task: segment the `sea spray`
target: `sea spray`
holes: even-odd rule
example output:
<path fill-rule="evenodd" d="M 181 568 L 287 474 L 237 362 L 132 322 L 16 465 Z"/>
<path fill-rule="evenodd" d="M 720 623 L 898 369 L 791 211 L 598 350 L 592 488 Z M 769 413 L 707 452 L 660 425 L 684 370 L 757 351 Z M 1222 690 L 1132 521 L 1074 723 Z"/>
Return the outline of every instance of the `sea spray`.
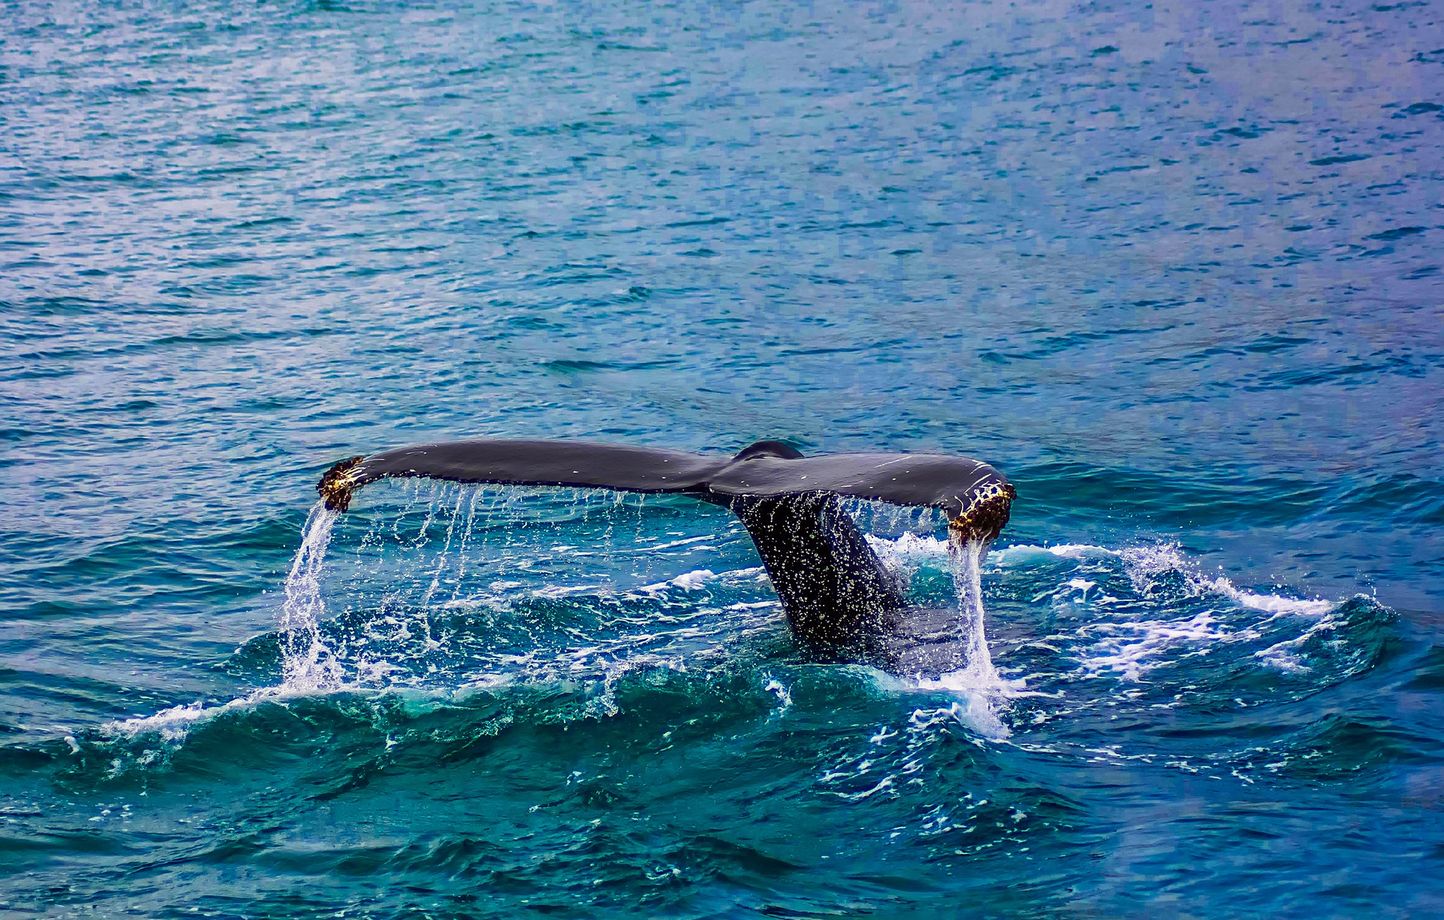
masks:
<path fill-rule="evenodd" d="M 325 615 L 325 605 L 320 583 L 320 577 L 333 528 L 340 514 L 318 501 L 311 510 L 284 586 L 285 597 L 281 619 L 280 645 L 283 657 L 283 686 L 292 690 L 306 691 L 334 689 L 341 682 L 341 668 L 321 636 L 319 625 Z"/>

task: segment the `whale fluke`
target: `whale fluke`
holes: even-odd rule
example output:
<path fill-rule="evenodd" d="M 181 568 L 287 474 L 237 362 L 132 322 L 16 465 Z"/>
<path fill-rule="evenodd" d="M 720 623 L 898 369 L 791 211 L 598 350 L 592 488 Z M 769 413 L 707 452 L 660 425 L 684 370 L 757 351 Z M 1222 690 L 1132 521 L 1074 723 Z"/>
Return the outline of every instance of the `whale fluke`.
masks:
<path fill-rule="evenodd" d="M 956 540 L 992 541 L 1006 524 L 1015 489 L 996 469 L 980 461 L 947 455 L 859 453 L 806 457 L 785 441 L 758 441 L 729 458 L 662 449 L 570 441 L 478 439 L 420 445 L 341 460 L 325 472 L 317 488 L 327 507 L 345 512 L 357 488 L 384 478 L 423 477 L 466 483 L 601 488 L 621 491 L 682 494 L 732 509 L 747 529 L 760 554 L 797 639 L 814 654 L 830 657 L 883 655 L 885 640 L 908 607 L 900 585 L 874 554 L 838 499 L 852 498 L 943 509 L 952 535 Z"/>

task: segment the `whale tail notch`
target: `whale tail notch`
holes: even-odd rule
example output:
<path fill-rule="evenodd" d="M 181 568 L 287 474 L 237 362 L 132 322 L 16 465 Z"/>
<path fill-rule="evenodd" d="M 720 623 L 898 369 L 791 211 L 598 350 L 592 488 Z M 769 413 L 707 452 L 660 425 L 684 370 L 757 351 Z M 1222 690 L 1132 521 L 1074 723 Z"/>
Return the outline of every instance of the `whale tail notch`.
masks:
<path fill-rule="evenodd" d="M 760 457 L 769 457 L 781 459 L 802 459 L 804 455 L 795 447 L 784 441 L 770 439 L 757 441 L 738 452 L 732 459 L 733 463 Z"/>

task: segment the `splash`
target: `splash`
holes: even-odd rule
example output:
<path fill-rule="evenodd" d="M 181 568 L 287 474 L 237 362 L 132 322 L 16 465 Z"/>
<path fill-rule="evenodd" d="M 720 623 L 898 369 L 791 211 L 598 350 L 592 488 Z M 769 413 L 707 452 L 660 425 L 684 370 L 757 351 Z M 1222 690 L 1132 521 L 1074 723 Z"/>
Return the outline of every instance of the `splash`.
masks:
<path fill-rule="evenodd" d="M 917 675 L 906 683 L 918 690 L 944 693 L 953 698 L 946 707 L 918 710 L 913 715 L 914 723 L 929 724 L 938 718 L 953 719 L 985 737 L 997 740 L 1009 737 L 1011 732 L 1001 717 L 1010 699 L 1020 693 L 1023 682 L 1004 680 L 994 665 L 986 633 L 986 619 L 981 584 L 981 565 L 987 547 L 982 541 L 949 539 L 947 552 L 957 597 L 956 637 L 959 667 L 936 676 Z"/>
<path fill-rule="evenodd" d="M 431 487 L 421 481 L 396 485 L 405 506 L 399 514 L 356 518 L 366 529 L 355 550 L 336 555 L 359 532 L 321 505 L 310 510 L 285 581 L 278 630 L 260 647 L 280 646 L 281 680 L 228 702 L 204 701 L 106 725 L 109 734 L 154 735 L 173 745 L 212 716 L 294 698 L 336 694 L 442 693 L 520 681 L 588 688 L 584 715 L 605 717 L 617 706 L 611 692 L 619 676 L 634 670 L 706 668 L 736 658 L 739 640 L 768 645 L 776 639 L 781 618 L 761 567 L 738 569 L 717 565 L 729 538 L 644 528 L 640 513 L 590 489 L 566 493 L 505 489 L 494 495 L 464 486 Z M 995 550 L 955 532 L 941 540 L 931 518 L 908 518 L 900 523 L 926 529 L 866 538 L 881 559 L 922 596 L 922 609 L 943 611 L 938 636 L 947 638 L 948 660 L 910 678 L 877 674 L 870 677 L 901 697 L 920 701 L 912 719 L 917 725 L 962 724 L 973 739 L 1003 739 L 1028 729 L 1028 697 L 1051 696 L 1030 686 L 1050 679 L 1035 660 L 1046 645 L 1087 679 L 1116 676 L 1128 685 L 1143 684 L 1151 672 L 1227 642 L 1274 643 L 1252 657 L 1259 666 L 1291 674 L 1307 672 L 1321 656 L 1316 646 L 1337 633 L 1328 602 L 1244 590 L 1219 573 L 1205 573 L 1174 544 L 1112 548 L 1087 544 L 1015 545 Z M 985 561 L 1015 580 L 1035 569 L 1058 585 L 1033 600 L 1050 599 L 1076 621 L 1062 633 L 1020 646 L 1012 637 L 990 641 L 980 575 Z M 654 572 L 657 551 L 684 573 L 663 581 L 618 584 L 614 574 L 622 566 L 636 576 Z M 1301 614 L 1315 625 L 1302 638 L 1288 628 L 1287 618 Z M 791 690 L 765 683 L 786 712 Z M 1263 612 L 1267 618 L 1238 621 L 1235 608 Z M 1074 562 L 1063 571 L 1039 565 L 1047 560 Z M 582 558 L 601 560 L 601 572 L 582 565 Z M 677 527 L 659 507 L 660 526 Z M 1007 654 L 1001 675 L 994 654 Z"/>
<path fill-rule="evenodd" d="M 1340 603 L 1320 598 L 1300 598 L 1281 593 L 1263 593 L 1241 588 L 1225 575 L 1210 576 L 1184 555 L 1179 542 L 1113 548 L 1091 544 L 1055 544 L 1049 545 L 1015 544 L 998 551 L 994 557 L 1001 566 L 1040 556 L 1049 556 L 1081 562 L 1100 559 L 1119 559 L 1134 587 L 1143 592 L 1152 591 L 1162 576 L 1178 576 L 1182 581 L 1184 591 L 1193 596 L 1222 596 L 1240 607 L 1272 614 L 1312 617 L 1322 616 L 1336 609 Z"/>
<path fill-rule="evenodd" d="M 1013 545 L 996 556 L 1001 566 L 1029 568 L 1050 558 L 1077 563 L 1071 578 L 1034 596 L 1034 602 L 1047 600 L 1071 617 L 1083 613 L 1070 634 L 1046 636 L 1044 642 L 1069 644 L 1078 637 L 1088 640 L 1071 653 L 1088 679 L 1113 676 L 1128 684 L 1155 683 L 1157 669 L 1186 666 L 1185 662 L 1213 654 L 1223 646 L 1267 641 L 1273 644 L 1252 656 L 1261 666 L 1297 676 L 1329 661 L 1334 653 L 1319 649 L 1316 637 L 1333 635 L 1349 602 L 1245 589 L 1225 575 L 1206 572 L 1174 542 L 1112 548 L 1088 544 Z"/>
<path fill-rule="evenodd" d="M 192 727 L 227 712 L 247 710 L 267 702 L 282 701 L 304 695 L 342 689 L 341 665 L 321 635 L 320 624 L 327 613 L 319 579 L 338 513 L 318 502 L 311 510 L 303 528 L 302 537 L 286 578 L 279 636 L 283 674 L 282 682 L 277 686 L 260 688 L 228 702 L 217 704 L 201 701 L 170 707 L 152 715 L 107 722 L 101 728 L 107 734 L 127 736 L 154 734 L 173 745 L 184 741 Z"/>
<path fill-rule="evenodd" d="M 1092 643 L 1075 650 L 1085 676 L 1116 675 L 1130 684 L 1141 682 L 1156 668 L 1224 642 L 1242 642 L 1282 633 L 1286 639 L 1254 656 L 1260 665 L 1287 672 L 1306 671 L 1310 664 L 1297 652 L 1334 628 L 1340 602 L 1242 588 L 1222 573 L 1206 573 L 1174 543 L 1112 547 L 1081 543 L 1046 545 L 1016 544 L 998 549 L 987 559 L 1013 581 L 1044 559 L 1063 560 L 1078 564 L 1053 589 L 1039 592 L 1032 601 L 1052 600 L 1070 607 L 1082 603 L 1090 613 L 1066 635 L 1046 636 L 1042 642 L 1068 645 L 1080 637 Z M 952 718 L 987 736 L 1008 736 L 1000 716 L 1017 698 L 1037 696 L 1023 680 L 999 675 L 987 637 L 978 575 L 984 555 L 983 547 L 923 534 L 904 534 L 895 539 L 869 536 L 869 542 L 884 562 L 906 577 L 947 565 L 953 577 L 958 605 L 957 633 L 960 649 L 958 668 L 948 673 L 908 681 L 908 686 L 954 695 L 951 708 L 918 711 L 919 718 Z M 1290 634 L 1289 620 L 1306 624 L 1303 637 Z M 1255 612 L 1265 617 L 1240 620 L 1233 611 Z M 1114 574 L 1121 575 L 1130 591 L 1123 591 Z"/>
<path fill-rule="evenodd" d="M 973 539 L 951 544 L 954 580 L 957 590 L 959 610 L 959 637 L 963 666 L 961 674 L 971 682 L 979 686 L 1000 685 L 1000 679 L 992 660 L 986 636 L 985 617 L 981 585 L 981 563 L 985 548 L 982 541 Z"/>
<path fill-rule="evenodd" d="M 1188 592 L 1198 596 L 1213 594 L 1222 596 L 1243 607 L 1267 613 L 1316 617 L 1326 614 L 1338 605 L 1327 600 L 1294 598 L 1282 595 L 1257 593 L 1239 588 L 1228 578 L 1222 575 L 1210 578 L 1184 557 L 1180 546 L 1177 542 L 1126 548 L 1115 553 L 1123 561 L 1130 577 L 1140 590 L 1148 591 L 1160 576 L 1175 574 L 1181 576 Z"/>
<path fill-rule="evenodd" d="M 320 578 L 332 531 L 339 514 L 318 502 L 311 510 L 284 586 L 285 597 L 281 619 L 280 645 L 283 657 L 283 687 L 295 691 L 321 691 L 335 689 L 341 684 L 341 668 L 335 656 L 322 639 L 320 625 L 326 613 Z"/>

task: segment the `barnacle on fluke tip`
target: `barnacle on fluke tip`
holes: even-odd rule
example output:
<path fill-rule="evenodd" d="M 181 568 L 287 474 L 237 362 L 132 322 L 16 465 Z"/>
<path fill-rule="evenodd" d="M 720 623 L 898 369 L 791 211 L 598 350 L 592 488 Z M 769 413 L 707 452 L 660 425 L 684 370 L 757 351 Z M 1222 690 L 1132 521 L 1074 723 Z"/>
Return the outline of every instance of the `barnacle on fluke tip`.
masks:
<path fill-rule="evenodd" d="M 358 484 L 355 472 L 363 460 L 364 456 L 355 456 L 337 462 L 324 473 L 317 486 L 317 490 L 327 508 L 341 512 L 347 511 L 353 493 Z"/>
<path fill-rule="evenodd" d="M 1016 490 L 1010 482 L 987 482 L 974 493 L 968 506 L 960 515 L 949 520 L 949 531 L 958 541 L 992 540 L 998 535 L 1009 520 L 1011 503 L 1016 497 Z"/>

